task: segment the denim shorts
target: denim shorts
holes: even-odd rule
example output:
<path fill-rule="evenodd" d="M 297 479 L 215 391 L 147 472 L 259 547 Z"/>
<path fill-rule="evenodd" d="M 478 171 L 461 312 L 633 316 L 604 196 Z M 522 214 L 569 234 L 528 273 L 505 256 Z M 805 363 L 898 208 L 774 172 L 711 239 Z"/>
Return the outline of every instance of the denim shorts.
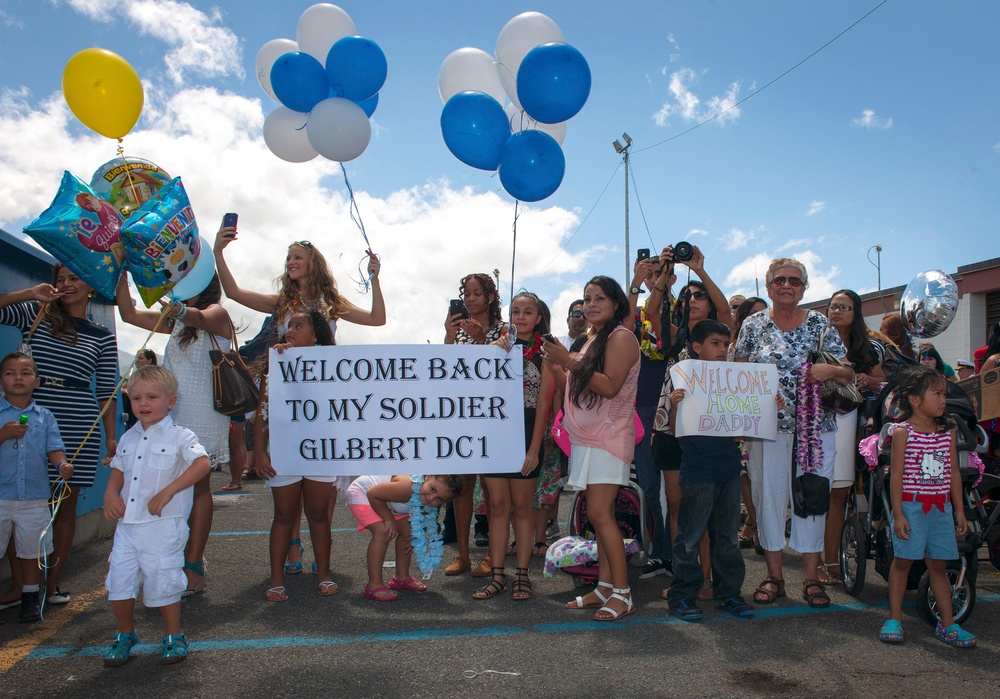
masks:
<path fill-rule="evenodd" d="M 902 502 L 902 511 L 910 526 L 909 539 L 904 540 L 896 536 L 893 529 L 893 552 L 896 557 L 911 560 L 931 559 L 948 561 L 958 559 L 958 553 L 953 512 L 951 503 L 946 504 L 944 513 L 935 504 L 926 515 L 923 510 L 923 503 L 915 502 Z"/>

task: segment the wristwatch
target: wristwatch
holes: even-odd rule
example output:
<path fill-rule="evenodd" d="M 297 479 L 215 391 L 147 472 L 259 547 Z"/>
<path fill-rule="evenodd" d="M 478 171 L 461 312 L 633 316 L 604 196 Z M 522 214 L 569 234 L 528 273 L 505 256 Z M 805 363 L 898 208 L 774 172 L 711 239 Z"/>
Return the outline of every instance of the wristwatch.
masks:
<path fill-rule="evenodd" d="M 634 285 L 630 287 L 629 292 L 631 294 L 638 295 L 642 293 L 642 288 Z"/>

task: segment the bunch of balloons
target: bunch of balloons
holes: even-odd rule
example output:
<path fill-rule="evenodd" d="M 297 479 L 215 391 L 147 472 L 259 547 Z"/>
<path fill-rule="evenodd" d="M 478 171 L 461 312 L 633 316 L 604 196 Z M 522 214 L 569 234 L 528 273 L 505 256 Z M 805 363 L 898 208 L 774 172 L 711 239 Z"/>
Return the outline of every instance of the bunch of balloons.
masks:
<path fill-rule="evenodd" d="M 468 47 L 456 50 L 446 58 L 439 72 L 439 93 L 445 105 L 441 118 L 442 135 L 449 150 L 462 162 L 476 168 L 498 172 L 501 183 L 509 194 L 520 201 L 535 202 L 550 196 L 559 186 L 565 172 L 565 160 L 561 147 L 566 131 L 566 121 L 580 111 L 589 96 L 591 81 L 589 66 L 580 51 L 565 42 L 562 31 L 552 19 L 538 12 L 525 12 L 511 19 L 499 33 L 494 56 L 480 49 Z M 501 105 L 507 97 L 511 101 L 505 108 Z"/>
<path fill-rule="evenodd" d="M 298 20 L 296 40 L 276 39 L 267 42 L 256 56 L 256 74 L 261 86 L 268 95 L 282 105 L 269 114 L 264 123 L 264 139 L 269 150 L 278 157 L 289 162 L 305 162 L 319 155 L 334 161 L 343 162 L 353 160 L 363 153 L 371 138 L 370 118 L 376 109 L 379 91 L 387 78 L 387 61 L 381 49 L 373 40 L 357 35 L 354 23 L 346 12 L 336 5 L 321 2 L 306 9 Z"/>

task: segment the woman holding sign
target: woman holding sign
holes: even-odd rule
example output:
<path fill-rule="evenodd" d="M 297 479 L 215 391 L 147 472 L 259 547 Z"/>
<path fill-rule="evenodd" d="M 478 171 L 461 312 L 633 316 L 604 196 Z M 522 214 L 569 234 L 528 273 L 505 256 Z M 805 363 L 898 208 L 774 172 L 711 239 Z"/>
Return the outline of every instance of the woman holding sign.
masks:
<path fill-rule="evenodd" d="M 627 484 L 635 445 L 634 410 L 640 361 L 639 343 L 627 323 L 630 313 L 629 299 L 616 281 L 599 275 L 585 285 L 583 310 L 591 327 L 589 340 L 575 360 L 560 342 L 544 341 L 542 352 L 558 384 L 564 385 L 565 394 L 563 423 L 572 444 L 567 488 L 586 489 L 588 516 L 594 527 L 600 553 L 598 584 L 593 591 L 568 603 L 568 609 L 600 607 L 593 618 L 598 621 L 611 621 L 634 613 L 634 606 L 628 580 L 623 538 L 615 517 L 615 503 L 620 486 Z"/>
<path fill-rule="evenodd" d="M 798 376 L 809 355 L 824 339 L 822 350 L 838 358 L 846 357 L 846 350 L 837 332 L 823 332 L 830 325 L 822 314 L 798 307 L 809 284 L 804 264 L 794 259 L 782 258 L 772 261 L 766 274 L 767 292 L 774 306 L 767 311 L 752 315 L 743 323 L 734 353 L 737 361 L 776 364 L 779 376 L 779 392 L 784 402 L 778 413 L 778 435 L 775 441 L 752 441 L 751 450 L 761 450 L 760 459 L 751 456 L 748 468 L 756 511 L 759 541 L 765 552 L 767 575 L 754 592 L 754 602 L 767 605 L 786 593 L 782 569 L 782 551 L 785 545 L 785 518 L 790 500 L 792 466 L 796 464 L 796 474 L 800 473 L 793 449 L 795 433 L 808 427 L 807 422 L 819 419 L 819 437 L 823 457 L 815 472 L 820 476 L 832 480 L 834 466 L 836 419 L 833 410 L 822 410 L 820 415 L 799 415 L 797 408 Z M 824 541 L 825 515 L 799 518 L 793 511 L 789 545 L 802 554 L 804 580 L 802 595 L 811 607 L 826 607 L 831 600 L 818 579 L 818 568 Z M 809 368 L 808 377 L 813 381 L 832 379 L 845 384 L 853 380 L 854 372 L 850 367 L 815 363 Z"/>

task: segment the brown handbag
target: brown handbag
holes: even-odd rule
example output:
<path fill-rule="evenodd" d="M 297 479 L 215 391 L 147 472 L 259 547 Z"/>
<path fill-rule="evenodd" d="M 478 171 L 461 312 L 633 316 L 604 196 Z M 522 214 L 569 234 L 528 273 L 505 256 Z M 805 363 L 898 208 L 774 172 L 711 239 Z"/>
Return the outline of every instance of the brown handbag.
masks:
<path fill-rule="evenodd" d="M 213 333 L 208 333 L 213 347 L 209 352 L 212 364 L 214 410 L 228 416 L 242 415 L 258 408 L 259 389 L 242 357 L 236 349 L 237 343 L 235 327 L 230 323 L 232 330 L 232 350 L 222 351 Z"/>
<path fill-rule="evenodd" d="M 864 400 L 857 388 L 852 384 L 842 384 L 832 379 L 826 379 L 822 384 L 820 396 L 822 406 L 827 409 L 831 409 L 840 414 L 846 414 L 858 408 Z M 810 361 L 814 364 L 832 364 L 836 366 L 852 366 L 828 353 L 822 351 L 823 343 L 827 332 L 831 326 L 827 324 L 821 333 L 815 350 L 810 353 Z"/>

